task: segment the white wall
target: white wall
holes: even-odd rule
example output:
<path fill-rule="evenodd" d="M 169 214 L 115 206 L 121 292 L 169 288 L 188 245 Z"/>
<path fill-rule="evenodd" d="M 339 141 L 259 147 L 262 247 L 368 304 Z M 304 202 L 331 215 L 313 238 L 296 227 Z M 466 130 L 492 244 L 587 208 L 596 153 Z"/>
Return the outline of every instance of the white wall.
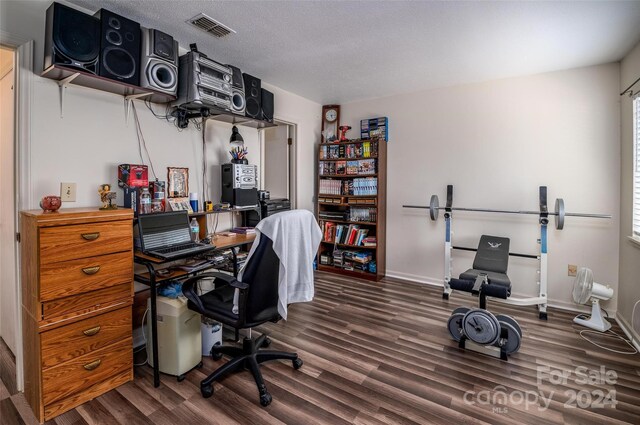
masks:
<path fill-rule="evenodd" d="M 620 254 L 620 267 L 619 271 L 620 277 L 618 297 L 619 303 L 618 314 L 630 325 L 632 321 L 632 310 L 634 305 L 640 298 L 640 245 L 636 245 L 627 238 L 632 234 L 633 170 L 633 121 L 632 116 L 633 112 L 631 98 L 625 95 L 621 99 L 621 169 Z M 621 70 L 620 93 L 624 90 L 640 76 L 640 43 L 621 61 Z M 634 93 L 640 92 L 640 84 L 635 84 Z M 640 322 L 640 314 L 636 313 L 636 323 Z"/>
<path fill-rule="evenodd" d="M 14 194 L 14 101 L 14 89 L 13 52 L 5 49 L 0 49 L 1 68 L 0 81 L 0 192 L 2 201 L 0 207 L 0 335 L 12 352 L 16 353 L 15 318 L 18 310 L 16 306 L 16 277 L 15 230 L 14 213 L 15 209 Z"/>
<path fill-rule="evenodd" d="M 454 205 L 465 207 L 529 210 L 538 209 L 538 185 L 548 185 L 551 209 L 556 197 L 563 197 L 568 211 L 613 214 L 613 220 L 567 218 L 564 231 L 549 229 L 549 296 L 553 304 L 573 307 L 571 292 L 574 279 L 567 276 L 567 264 L 592 267 L 596 279 L 617 289 L 618 274 L 619 178 L 620 167 L 619 132 L 619 64 L 608 64 L 592 67 L 413 93 L 343 105 L 341 110 L 342 122 L 358 130 L 360 119 L 383 116 L 389 116 L 387 231 L 387 274 L 433 283 L 442 282 L 444 274 L 443 266 L 444 220 L 430 222 L 427 211 L 402 209 L 403 204 L 428 204 L 430 194 L 437 194 L 444 204 L 447 184 L 454 184 Z M 454 243 L 474 247 L 482 233 L 511 237 L 511 251 L 536 254 L 539 229 L 536 216 L 453 213 Z M 536 261 L 511 257 L 509 272 L 516 294 L 536 294 Z M 455 251 L 454 275 L 471 266 L 472 254 Z M 607 309 L 616 310 L 616 300 L 604 304 Z"/>
<path fill-rule="evenodd" d="M 131 117 L 127 126 L 124 117 L 124 102 L 121 96 L 73 86 L 66 91 L 64 118 L 60 118 L 58 88 L 54 81 L 34 76 L 31 174 L 33 185 L 31 204 L 35 209 L 41 197 L 48 194 L 58 194 L 60 182 L 74 182 L 78 184 L 76 202 L 62 204 L 66 207 L 99 205 L 98 185 L 109 182 L 115 185 L 117 165 L 121 163 L 140 163 L 134 123 Z M 189 167 L 190 171 L 190 190 L 202 192 L 202 135 L 192 127 L 179 133 L 173 125 L 154 118 L 141 101 L 136 101 L 141 125 L 157 176 L 161 180 L 166 180 L 167 166 Z M 265 83 L 265 87 L 275 93 L 275 117 L 297 123 L 299 145 L 298 162 L 312 164 L 318 141 L 321 105 Z M 4 31 L 35 40 L 35 68 L 38 75 L 42 68 L 45 11 L 51 1 L 0 2 L 0 27 Z M 209 121 L 207 128 L 206 152 L 209 181 L 209 199 L 220 200 L 220 164 L 228 161 L 229 137 L 231 133 L 231 125 Z M 313 200 L 313 176 L 304 171 L 298 174 L 299 208 L 313 209 Z M 260 165 L 258 130 L 239 126 L 240 131 L 249 149 L 249 161 Z M 118 202 L 122 200 L 122 193 L 118 190 Z M 165 109 L 155 105 L 157 112 Z M 207 45 L 199 47 L 207 51 Z"/>

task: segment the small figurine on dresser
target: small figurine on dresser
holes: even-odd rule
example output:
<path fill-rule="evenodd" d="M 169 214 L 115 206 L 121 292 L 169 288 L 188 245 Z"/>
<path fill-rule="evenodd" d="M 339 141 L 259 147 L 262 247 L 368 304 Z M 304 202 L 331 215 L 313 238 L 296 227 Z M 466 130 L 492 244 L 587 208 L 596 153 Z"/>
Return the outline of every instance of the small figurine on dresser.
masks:
<path fill-rule="evenodd" d="M 98 192 L 100 195 L 101 201 L 104 205 L 99 210 L 112 210 L 117 209 L 117 205 L 114 204 L 113 201 L 116 197 L 116 192 L 112 192 L 109 184 L 102 184 Z"/>

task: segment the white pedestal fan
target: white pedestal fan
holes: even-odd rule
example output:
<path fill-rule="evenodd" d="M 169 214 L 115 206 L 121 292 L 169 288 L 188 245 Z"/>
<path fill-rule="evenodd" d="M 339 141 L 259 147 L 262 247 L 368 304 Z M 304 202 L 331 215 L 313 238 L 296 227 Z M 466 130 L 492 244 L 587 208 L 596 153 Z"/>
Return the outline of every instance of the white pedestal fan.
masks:
<path fill-rule="evenodd" d="M 587 268 L 580 268 L 576 277 L 573 290 L 573 298 L 576 303 L 581 304 L 586 304 L 591 299 L 592 308 L 591 317 L 588 319 L 584 319 L 579 316 L 574 317 L 574 322 L 578 324 L 601 332 L 605 332 L 611 328 L 611 324 L 606 319 L 602 317 L 602 311 L 599 304 L 600 300 L 609 300 L 613 295 L 613 289 L 608 286 L 597 283 L 593 281 L 593 274 L 591 270 Z"/>

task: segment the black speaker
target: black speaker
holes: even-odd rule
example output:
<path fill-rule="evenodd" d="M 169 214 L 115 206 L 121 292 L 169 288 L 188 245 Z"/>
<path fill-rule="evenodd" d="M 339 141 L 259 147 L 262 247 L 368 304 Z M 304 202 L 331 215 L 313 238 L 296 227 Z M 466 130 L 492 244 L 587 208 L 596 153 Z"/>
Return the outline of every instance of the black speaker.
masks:
<path fill-rule="evenodd" d="M 57 64 L 96 74 L 98 73 L 98 67 L 100 48 L 100 21 L 94 17 L 55 2 L 47 9 L 46 16 L 44 69 Z"/>
<path fill-rule="evenodd" d="M 136 22 L 102 8 L 94 16 L 100 17 L 101 25 L 101 41 L 99 75 L 111 79 L 138 86 L 140 71 L 141 35 L 140 24 Z"/>
<path fill-rule="evenodd" d="M 261 89 L 261 119 L 268 122 L 273 123 L 274 107 L 274 97 L 273 93 L 265 89 Z"/>
<path fill-rule="evenodd" d="M 232 71 L 232 83 L 231 81 L 232 99 L 231 106 L 232 112 L 245 117 L 246 107 L 245 92 L 244 87 L 244 83 L 243 76 L 240 69 L 236 67 L 231 65 L 227 65 Z"/>
<path fill-rule="evenodd" d="M 261 119 L 261 80 L 243 72 L 243 76 L 246 105 L 246 116 L 253 118 Z"/>

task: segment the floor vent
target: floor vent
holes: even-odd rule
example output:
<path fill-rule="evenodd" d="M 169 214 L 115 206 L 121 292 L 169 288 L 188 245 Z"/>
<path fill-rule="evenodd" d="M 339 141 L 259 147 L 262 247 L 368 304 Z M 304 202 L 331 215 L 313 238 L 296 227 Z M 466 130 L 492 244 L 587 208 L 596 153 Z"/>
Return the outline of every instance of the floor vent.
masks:
<path fill-rule="evenodd" d="M 237 32 L 223 24 L 215 20 L 204 13 L 201 13 L 186 21 L 188 23 L 200 29 L 217 38 L 222 38 L 232 33 L 236 33 Z"/>

